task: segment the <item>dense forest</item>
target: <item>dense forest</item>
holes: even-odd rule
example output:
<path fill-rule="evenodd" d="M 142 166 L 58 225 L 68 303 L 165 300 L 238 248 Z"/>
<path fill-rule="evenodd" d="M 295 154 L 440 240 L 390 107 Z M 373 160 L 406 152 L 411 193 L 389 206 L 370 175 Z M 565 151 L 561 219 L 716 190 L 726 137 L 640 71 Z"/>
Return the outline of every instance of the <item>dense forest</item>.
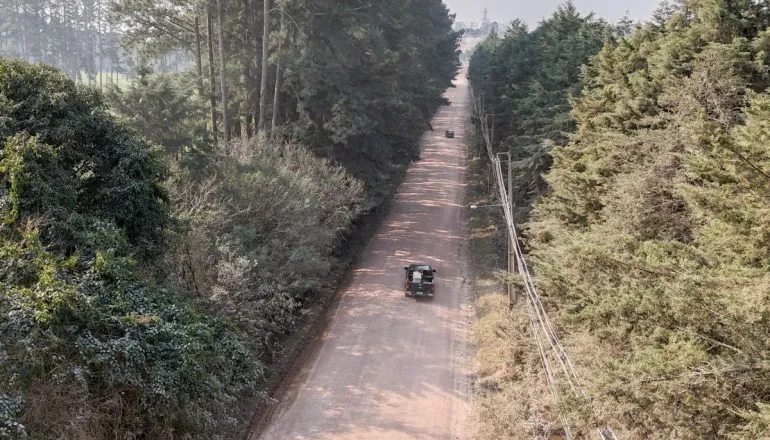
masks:
<path fill-rule="evenodd" d="M 453 18 L 440 0 L 384 2 L 365 0 L 305 2 L 301 0 L 188 2 L 159 3 L 130 0 L 76 3 L 47 1 L 4 2 L 0 20 L 0 90 L 0 333 L 0 438 L 22 439 L 97 438 L 238 438 L 248 426 L 255 403 L 264 397 L 264 381 L 281 349 L 281 337 L 291 332 L 305 308 L 334 285 L 347 238 L 359 220 L 387 200 L 417 151 L 417 141 L 457 72 L 459 34 L 452 31 Z M 131 82 L 107 81 L 120 71 L 130 75 Z M 163 67 L 176 58 L 174 70 Z"/>
<path fill-rule="evenodd" d="M 767 194 L 770 183 L 770 7 L 766 1 L 684 0 L 662 6 L 647 24 L 622 26 L 599 38 L 602 47 L 578 70 L 573 61 L 550 65 L 550 73 L 533 78 L 519 72 L 518 54 L 529 49 L 531 59 L 548 59 L 549 45 L 514 46 L 519 28 L 512 27 L 503 39 L 490 38 L 472 59 L 471 80 L 496 115 L 501 149 L 507 149 L 546 178 L 530 175 L 525 181 L 531 188 L 518 187 L 518 200 L 537 199 L 526 218 L 526 240 L 537 284 L 588 393 L 586 398 L 568 395 L 555 405 L 510 405 L 510 420 L 519 422 L 499 428 L 498 434 L 530 439 L 543 417 L 558 423 L 563 415 L 574 436 L 589 437 L 596 426 L 611 425 L 621 439 L 756 439 L 770 436 L 770 306 L 768 285 L 770 264 L 770 229 Z M 569 54 L 590 54 L 598 41 L 583 27 L 563 28 Z M 517 386 L 533 378 L 521 369 L 506 379 Z M 541 80 L 567 74 L 561 87 L 548 87 Z M 537 107 L 526 106 L 539 95 L 544 98 Z M 517 354 L 537 364 L 536 356 Z M 570 11 L 569 4 L 555 18 Z"/>

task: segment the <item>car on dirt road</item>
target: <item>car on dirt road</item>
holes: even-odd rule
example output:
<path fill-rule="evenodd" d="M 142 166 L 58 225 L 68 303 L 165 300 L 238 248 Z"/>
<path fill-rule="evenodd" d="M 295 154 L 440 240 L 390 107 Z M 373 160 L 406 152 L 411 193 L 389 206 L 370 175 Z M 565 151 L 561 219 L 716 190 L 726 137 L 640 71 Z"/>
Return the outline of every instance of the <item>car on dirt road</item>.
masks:
<path fill-rule="evenodd" d="M 454 138 L 454 131 L 452 130 L 446 130 L 445 135 L 448 138 Z"/>
<path fill-rule="evenodd" d="M 434 295 L 434 276 L 436 269 L 426 264 L 412 264 L 404 267 L 405 273 L 405 297 L 427 297 L 432 298 Z"/>

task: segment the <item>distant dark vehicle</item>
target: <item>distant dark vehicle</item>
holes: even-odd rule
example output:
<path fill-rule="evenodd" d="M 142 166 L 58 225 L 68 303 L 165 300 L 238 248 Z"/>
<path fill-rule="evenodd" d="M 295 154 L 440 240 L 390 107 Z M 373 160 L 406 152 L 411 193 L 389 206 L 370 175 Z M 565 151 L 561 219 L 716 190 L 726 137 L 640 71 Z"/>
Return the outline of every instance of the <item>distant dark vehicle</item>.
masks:
<path fill-rule="evenodd" d="M 405 297 L 434 297 L 434 275 L 437 270 L 426 264 L 413 264 L 404 267 L 405 273 Z"/>
<path fill-rule="evenodd" d="M 452 130 L 446 130 L 445 135 L 448 138 L 454 138 L 454 131 Z"/>

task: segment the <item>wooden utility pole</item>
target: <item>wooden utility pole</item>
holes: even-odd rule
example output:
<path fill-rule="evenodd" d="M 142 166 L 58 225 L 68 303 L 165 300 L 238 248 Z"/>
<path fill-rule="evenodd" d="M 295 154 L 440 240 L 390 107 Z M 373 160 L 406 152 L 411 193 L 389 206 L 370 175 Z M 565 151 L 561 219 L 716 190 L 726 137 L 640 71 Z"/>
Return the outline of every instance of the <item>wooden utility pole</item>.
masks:
<path fill-rule="evenodd" d="M 509 276 L 515 273 L 519 273 L 518 261 L 517 256 L 514 251 L 517 244 L 514 242 L 515 238 L 509 232 L 508 249 L 508 268 Z M 513 170 L 510 152 L 506 152 L 508 164 L 508 174 L 507 178 L 508 190 L 508 207 L 510 211 L 510 214 L 512 221 L 514 217 L 513 188 L 512 178 Z M 518 299 L 513 283 L 508 282 L 509 308 L 512 308 L 517 303 Z"/>

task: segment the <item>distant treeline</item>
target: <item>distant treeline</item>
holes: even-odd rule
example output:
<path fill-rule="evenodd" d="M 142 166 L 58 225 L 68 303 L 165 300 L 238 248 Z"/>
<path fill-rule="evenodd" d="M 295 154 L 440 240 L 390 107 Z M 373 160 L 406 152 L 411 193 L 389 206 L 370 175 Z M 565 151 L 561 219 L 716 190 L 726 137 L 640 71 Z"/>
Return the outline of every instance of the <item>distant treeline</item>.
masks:
<path fill-rule="evenodd" d="M 0 3 L 0 56 L 23 59 L 32 62 L 39 62 L 59 67 L 72 78 L 103 85 L 107 76 L 113 83 L 117 81 L 116 76 L 130 74 L 137 61 L 136 53 L 125 51 L 121 45 L 122 35 L 120 28 L 112 25 L 108 19 L 110 0 L 72 1 L 42 0 L 28 1 L 10 0 Z"/>

